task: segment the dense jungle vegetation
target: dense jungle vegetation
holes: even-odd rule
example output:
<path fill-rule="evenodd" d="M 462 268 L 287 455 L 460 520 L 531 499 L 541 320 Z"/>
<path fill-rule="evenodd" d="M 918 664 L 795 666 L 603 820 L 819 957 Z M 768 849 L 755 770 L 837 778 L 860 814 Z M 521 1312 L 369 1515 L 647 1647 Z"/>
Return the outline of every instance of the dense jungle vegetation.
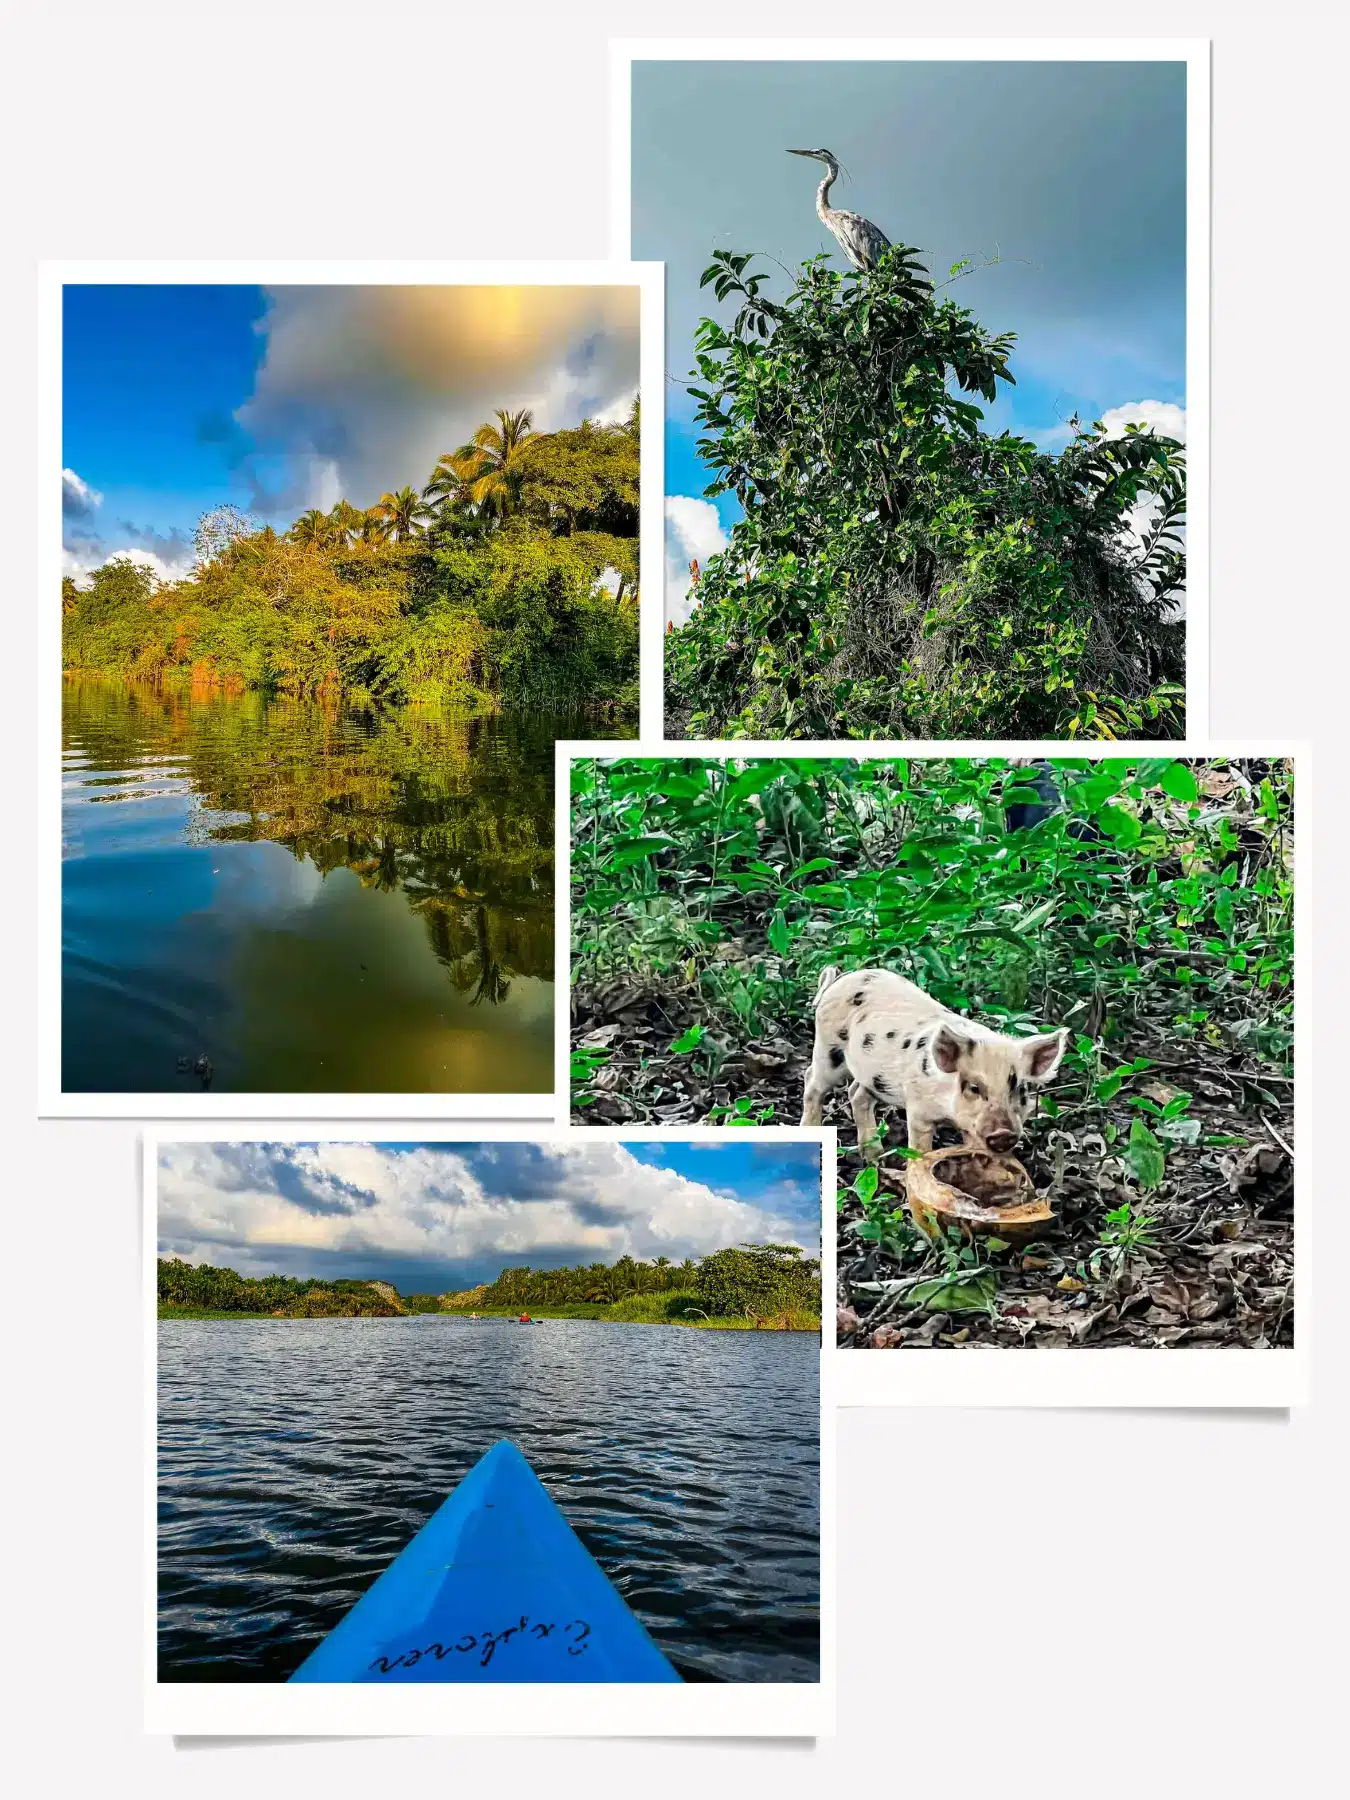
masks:
<path fill-rule="evenodd" d="M 748 1244 L 677 1264 L 662 1256 L 647 1262 L 624 1255 L 616 1263 L 536 1270 L 526 1266 L 504 1269 L 493 1283 L 454 1293 L 403 1295 L 386 1282 L 300 1280 L 276 1275 L 256 1279 L 241 1277 L 232 1269 L 160 1259 L 158 1263 L 159 1316 L 387 1317 L 433 1312 L 579 1317 L 632 1323 L 737 1324 L 780 1329 L 819 1329 L 821 1307 L 820 1263 L 792 1245 Z"/>
<path fill-rule="evenodd" d="M 160 582 L 145 566 L 114 558 L 92 574 L 87 588 L 63 581 L 63 658 L 66 669 L 235 691 L 250 688 L 306 697 L 342 694 L 352 701 L 482 708 L 499 703 L 634 710 L 637 696 L 639 415 L 622 424 L 534 434 L 529 412 L 501 412 L 467 444 L 441 458 L 422 492 L 404 486 L 363 510 L 342 499 L 327 513 L 311 509 L 283 533 L 257 528 L 227 507 L 206 516 L 198 527 L 196 566 L 182 581 Z"/>
<path fill-rule="evenodd" d="M 932 1245 L 904 1211 L 905 1132 L 892 1111 L 879 1168 L 863 1167 L 842 1086 L 827 1104 L 826 1122 L 840 1125 L 839 1263 L 842 1340 L 858 1346 L 918 1343 L 1263 1345 L 1293 1341 L 1293 769 L 1287 761 L 1061 758 L 1023 767 L 1009 759 L 665 761 L 623 757 L 573 765 L 573 1116 L 591 1123 L 783 1123 L 799 1118 L 818 973 L 824 965 L 889 967 L 915 981 L 944 1005 L 1016 1036 L 1066 1023 L 1071 1047 L 1018 1152 L 1057 1216 L 1045 1243 L 1015 1248 L 994 1238 Z"/>
<path fill-rule="evenodd" d="M 702 282 L 739 307 L 729 326 L 704 318 L 696 335 L 699 452 L 714 477 L 706 494 L 735 493 L 745 513 L 697 578 L 693 616 L 666 638 L 668 734 L 698 738 L 1176 738 L 1184 734 L 1184 625 L 1177 608 L 1184 584 L 1185 455 L 1179 442 L 1135 427 L 1112 439 L 1099 424 L 1078 425 L 1068 446 L 1055 456 L 1012 434 L 983 432 L 977 398 L 991 403 L 1009 382 L 1013 334 L 994 335 L 934 288 L 911 248 L 895 246 L 872 272 L 835 272 L 821 256 L 804 263 L 785 301 L 769 300 L 748 256 L 718 251 Z M 1139 503 L 1148 502 L 1142 540 L 1128 525 Z"/>
<path fill-rule="evenodd" d="M 327 1281 L 299 1279 L 275 1274 L 256 1279 L 239 1276 L 234 1270 L 202 1263 L 194 1266 L 176 1258 L 157 1261 L 157 1291 L 161 1316 L 176 1312 L 267 1315 L 284 1317 L 399 1316 L 408 1309 L 390 1285 L 356 1280 Z"/>

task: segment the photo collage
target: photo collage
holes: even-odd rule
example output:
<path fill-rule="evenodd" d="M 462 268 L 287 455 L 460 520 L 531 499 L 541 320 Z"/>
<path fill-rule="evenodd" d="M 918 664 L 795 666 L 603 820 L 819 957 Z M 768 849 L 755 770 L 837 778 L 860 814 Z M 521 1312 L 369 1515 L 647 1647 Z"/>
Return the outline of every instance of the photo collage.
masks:
<path fill-rule="evenodd" d="M 1294 791 L 1301 744 L 1210 734 L 1209 51 L 1196 41 L 869 46 L 856 56 L 764 41 L 612 44 L 612 261 L 54 262 L 44 269 L 46 647 L 43 839 L 61 896 L 43 923 L 42 1116 L 140 1124 L 146 1389 L 145 1729 L 175 1734 L 588 1734 L 829 1737 L 836 1714 L 836 1422 L 842 1408 L 1294 1408 L 1308 1397 L 1307 1230 L 1295 1189 L 1296 1009 L 1308 948 Z"/>

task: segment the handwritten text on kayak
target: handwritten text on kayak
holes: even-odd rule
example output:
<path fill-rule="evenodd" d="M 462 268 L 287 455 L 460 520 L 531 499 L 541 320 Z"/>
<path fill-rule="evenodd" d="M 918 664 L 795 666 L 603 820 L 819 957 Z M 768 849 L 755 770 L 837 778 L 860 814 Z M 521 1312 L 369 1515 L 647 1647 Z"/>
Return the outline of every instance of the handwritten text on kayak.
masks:
<path fill-rule="evenodd" d="M 450 1643 L 436 1641 L 393 1657 L 379 1656 L 370 1664 L 370 1671 L 381 1675 L 411 1669 L 428 1656 L 442 1663 L 447 1657 L 476 1655 L 480 1667 L 489 1667 L 499 1648 L 505 1648 L 513 1638 L 525 1642 L 552 1639 L 557 1634 L 557 1645 L 573 1657 L 584 1655 L 591 1633 L 590 1623 L 579 1619 L 560 1626 L 555 1622 L 531 1621 L 523 1615 L 515 1624 L 502 1630 L 465 1633 L 458 1641 Z"/>

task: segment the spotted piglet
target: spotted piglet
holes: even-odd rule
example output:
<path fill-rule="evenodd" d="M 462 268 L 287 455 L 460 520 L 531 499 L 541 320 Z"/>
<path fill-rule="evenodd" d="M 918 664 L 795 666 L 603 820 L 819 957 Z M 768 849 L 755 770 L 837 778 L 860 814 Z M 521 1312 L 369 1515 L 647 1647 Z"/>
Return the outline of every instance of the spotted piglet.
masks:
<path fill-rule="evenodd" d="M 1005 1036 L 945 1010 L 915 984 L 885 969 L 868 969 L 846 974 L 833 966 L 823 970 L 817 984 L 815 1042 L 805 1086 L 802 1125 L 820 1125 L 824 1094 L 846 1080 L 862 1153 L 876 1161 L 876 1104 L 899 1105 L 905 1110 L 910 1148 L 931 1150 L 935 1125 L 946 1119 L 960 1129 L 965 1139 L 1000 1155 L 1014 1148 L 1040 1088 L 1055 1074 L 1064 1053 L 1068 1028 L 1027 1038 Z"/>

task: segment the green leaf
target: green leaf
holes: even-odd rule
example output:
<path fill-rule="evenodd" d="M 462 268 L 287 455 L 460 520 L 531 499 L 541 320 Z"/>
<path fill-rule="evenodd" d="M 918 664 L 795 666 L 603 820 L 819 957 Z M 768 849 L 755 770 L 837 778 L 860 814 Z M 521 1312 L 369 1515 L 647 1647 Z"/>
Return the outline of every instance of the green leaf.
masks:
<path fill-rule="evenodd" d="M 727 787 L 725 797 L 728 804 L 734 803 L 760 792 L 787 772 L 785 764 L 773 760 L 751 764 L 731 781 Z"/>
<path fill-rule="evenodd" d="M 871 1201 L 877 1189 L 880 1174 L 875 1166 L 868 1165 L 859 1172 L 854 1181 L 855 1190 L 864 1205 Z"/>
<path fill-rule="evenodd" d="M 1173 761 L 1163 770 L 1158 783 L 1170 797 L 1185 802 L 1195 802 L 1200 795 L 1194 772 L 1190 765 L 1181 761 Z"/>
<path fill-rule="evenodd" d="M 1121 848 L 1128 848 L 1137 843 L 1141 835 L 1141 826 L 1137 817 L 1124 809 L 1109 803 L 1102 806 L 1096 817 L 1097 824 Z"/>
<path fill-rule="evenodd" d="M 977 1275 L 943 1276 L 921 1281 L 909 1290 L 903 1303 L 931 1312 L 976 1312 L 993 1313 L 999 1279 L 994 1271 L 986 1270 Z"/>
<path fill-rule="evenodd" d="M 1145 1190 L 1157 1187 L 1162 1181 L 1165 1171 L 1165 1153 L 1163 1145 L 1144 1121 L 1143 1117 L 1136 1115 L 1133 1120 L 1126 1151 L 1126 1158 L 1140 1187 Z"/>
<path fill-rule="evenodd" d="M 785 955 L 790 947 L 791 937 L 785 916 L 781 909 L 777 909 L 773 915 L 768 929 L 767 936 L 770 947 L 780 956 Z"/>
<path fill-rule="evenodd" d="M 699 1025 L 693 1025 L 686 1030 L 670 1047 L 672 1053 L 683 1054 L 693 1051 L 702 1041 L 706 1034 L 705 1028 Z"/>
<path fill-rule="evenodd" d="M 611 849 L 608 860 L 616 868 L 627 867 L 646 859 L 660 851 L 670 848 L 678 841 L 668 834 L 654 834 L 646 836 L 619 839 Z"/>

